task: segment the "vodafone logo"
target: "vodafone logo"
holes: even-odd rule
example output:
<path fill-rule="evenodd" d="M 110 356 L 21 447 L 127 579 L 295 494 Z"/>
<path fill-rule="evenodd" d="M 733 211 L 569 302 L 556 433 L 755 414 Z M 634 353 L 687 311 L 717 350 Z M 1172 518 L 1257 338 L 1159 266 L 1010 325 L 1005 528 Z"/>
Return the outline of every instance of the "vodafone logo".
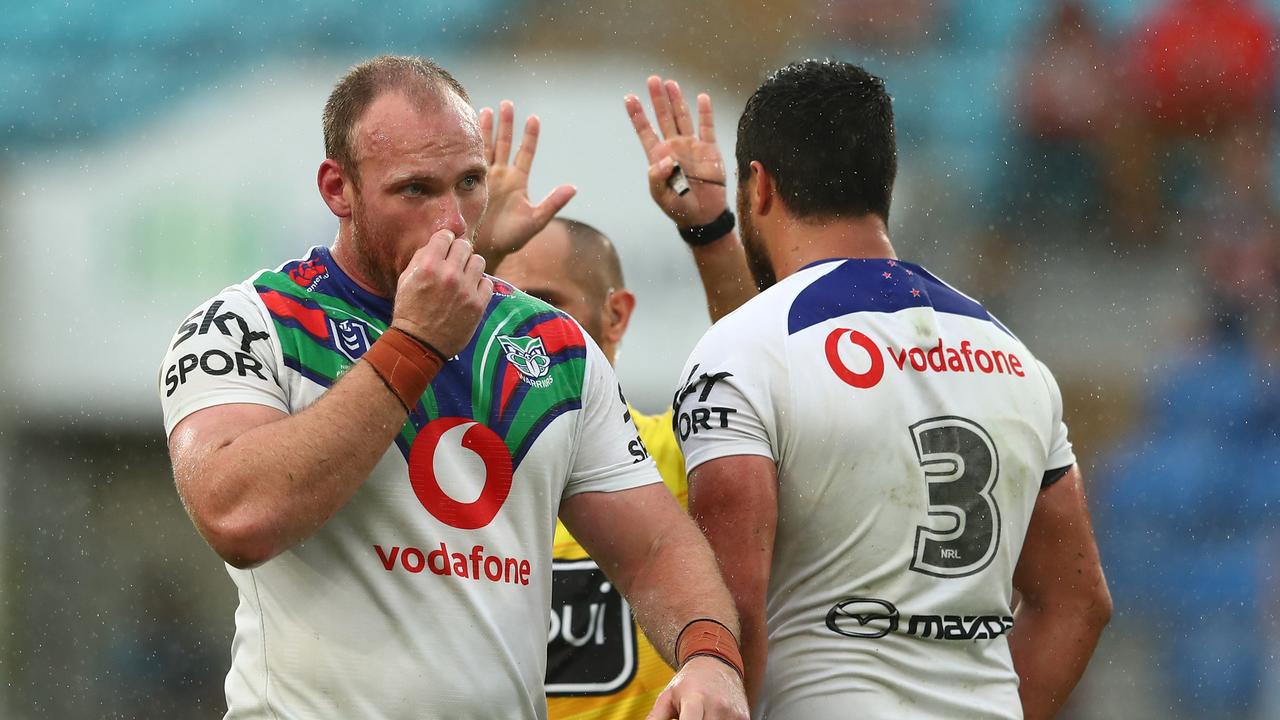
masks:
<path fill-rule="evenodd" d="M 863 389 L 874 387 L 882 379 L 885 368 L 883 356 L 878 346 L 865 334 L 848 328 L 840 328 L 831 332 L 826 339 L 825 350 L 828 362 L 835 374 L 843 381 L 851 386 Z M 857 346 L 866 354 L 870 362 L 869 368 L 863 372 L 855 372 L 842 359 L 840 350 L 841 339 L 847 335 L 850 344 Z"/>
<path fill-rule="evenodd" d="M 1025 371 L 1021 360 L 1014 352 L 977 348 L 968 340 L 962 340 L 957 347 L 948 346 L 941 337 L 933 347 L 897 348 L 887 345 L 883 348 L 865 334 L 850 328 L 837 328 L 828 335 L 825 342 L 825 352 L 828 363 L 838 378 L 850 386 L 862 389 L 872 388 L 883 379 L 887 365 L 903 372 L 932 373 L 960 373 L 1025 377 Z M 886 352 L 891 363 L 886 363 Z"/>
<path fill-rule="evenodd" d="M 408 461 L 409 476 L 414 492 L 425 509 L 439 521 L 456 528 L 472 530 L 484 527 L 494 519 L 509 495 L 512 482 L 512 462 L 510 454 L 503 440 L 489 428 L 469 418 L 446 417 L 433 420 L 420 431 L 413 444 Z M 441 486 L 435 471 L 435 460 L 443 438 L 448 431 L 469 423 L 469 427 L 462 434 L 459 447 L 473 452 L 482 460 L 485 474 L 484 485 L 477 498 L 470 502 L 462 502 L 448 495 Z"/>

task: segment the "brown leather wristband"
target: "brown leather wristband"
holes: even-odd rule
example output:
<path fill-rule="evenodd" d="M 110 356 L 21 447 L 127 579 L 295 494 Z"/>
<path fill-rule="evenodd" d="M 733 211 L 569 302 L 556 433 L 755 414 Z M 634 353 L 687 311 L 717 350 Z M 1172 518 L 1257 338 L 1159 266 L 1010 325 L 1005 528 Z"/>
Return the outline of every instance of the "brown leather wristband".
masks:
<path fill-rule="evenodd" d="M 444 362 L 440 353 L 429 349 L 410 335 L 394 327 L 389 327 L 363 356 L 408 412 L 417 404 L 430 382 L 443 366 Z"/>
<path fill-rule="evenodd" d="M 737 640 L 729 629 L 718 621 L 706 617 L 692 621 L 685 626 L 677 637 L 676 648 L 677 666 L 682 667 L 690 658 L 698 656 L 708 656 L 716 658 L 733 668 L 741 678 L 745 678 L 744 665 Z"/>

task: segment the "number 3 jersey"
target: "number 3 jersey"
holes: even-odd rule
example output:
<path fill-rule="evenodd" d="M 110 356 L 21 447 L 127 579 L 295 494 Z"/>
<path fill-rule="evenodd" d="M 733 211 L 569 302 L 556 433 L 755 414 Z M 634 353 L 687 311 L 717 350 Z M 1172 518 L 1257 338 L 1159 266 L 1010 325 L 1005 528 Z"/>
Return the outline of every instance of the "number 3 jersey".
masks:
<path fill-rule="evenodd" d="M 471 342 L 439 372 L 370 476 L 347 503 L 313 535 L 253 570 L 227 568 L 239 591 L 231 669 L 225 683 L 230 718 L 314 719 L 323 718 L 543 718 L 547 625 L 551 603 L 551 554 L 556 518 L 562 499 L 581 492 L 620 490 L 661 481 L 651 460 L 628 450 L 637 435 L 608 361 L 574 320 L 497 280 L 494 295 Z M 227 289 L 189 315 L 172 340 L 161 371 L 160 388 L 166 434 L 193 412 L 223 403 L 253 403 L 296 414 L 318 400 L 385 330 L 392 306 L 357 286 L 321 247 L 306 257 Z M 294 451 L 342 453 L 342 447 L 312 447 Z"/>
<path fill-rule="evenodd" d="M 847 718 L 852 709 L 869 718 L 1021 718 L 1021 709 L 1006 635 L 1012 626 L 1012 577 L 1038 493 L 1074 463 L 1055 381 L 1024 345 L 977 303 L 914 264 L 894 260 L 842 259 L 814 263 L 775 285 L 709 329 L 691 356 L 675 399 L 674 425 L 690 472 L 706 461 L 733 455 L 765 456 L 777 462 L 778 518 L 766 603 L 769 650 L 766 676 L 756 718 Z"/>

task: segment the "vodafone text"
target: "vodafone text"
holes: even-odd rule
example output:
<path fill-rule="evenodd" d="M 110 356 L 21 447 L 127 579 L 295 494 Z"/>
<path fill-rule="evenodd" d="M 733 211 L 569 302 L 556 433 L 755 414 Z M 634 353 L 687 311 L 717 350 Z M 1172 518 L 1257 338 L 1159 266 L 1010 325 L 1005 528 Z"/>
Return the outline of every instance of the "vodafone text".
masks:
<path fill-rule="evenodd" d="M 880 382 L 886 369 L 885 354 L 899 371 L 944 373 L 948 372 L 959 373 L 1011 375 L 1021 378 L 1026 376 L 1021 359 L 1011 351 L 975 348 L 969 340 L 962 340 L 958 346 L 948 346 L 941 337 L 935 345 L 927 348 L 897 348 L 888 344 L 883 349 L 867 335 L 850 328 L 837 328 L 826 337 L 825 350 L 829 365 L 840 379 L 851 386 L 864 389 L 872 388 Z M 866 370 L 860 372 L 852 369 L 841 356 L 841 349 L 851 345 L 862 349 L 871 363 Z"/>
<path fill-rule="evenodd" d="M 385 548 L 377 543 L 373 546 L 385 570 L 396 573 L 397 567 L 412 574 L 417 574 L 427 570 L 436 575 L 497 583 L 528 585 L 532 564 L 526 559 L 487 554 L 483 545 L 474 545 L 469 554 L 450 552 L 445 543 L 441 542 L 436 549 L 426 552 L 416 547 L 393 546 Z"/>

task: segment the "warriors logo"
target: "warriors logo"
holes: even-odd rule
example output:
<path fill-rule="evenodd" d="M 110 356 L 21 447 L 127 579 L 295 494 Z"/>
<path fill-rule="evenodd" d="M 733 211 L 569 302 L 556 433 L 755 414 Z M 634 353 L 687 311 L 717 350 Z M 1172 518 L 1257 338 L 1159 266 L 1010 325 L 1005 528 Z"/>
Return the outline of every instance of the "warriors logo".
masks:
<path fill-rule="evenodd" d="M 546 352 L 542 338 L 499 336 L 498 339 L 509 362 L 517 369 L 524 380 L 534 387 L 541 388 L 550 386 L 552 378 L 547 377 L 551 362 Z"/>

